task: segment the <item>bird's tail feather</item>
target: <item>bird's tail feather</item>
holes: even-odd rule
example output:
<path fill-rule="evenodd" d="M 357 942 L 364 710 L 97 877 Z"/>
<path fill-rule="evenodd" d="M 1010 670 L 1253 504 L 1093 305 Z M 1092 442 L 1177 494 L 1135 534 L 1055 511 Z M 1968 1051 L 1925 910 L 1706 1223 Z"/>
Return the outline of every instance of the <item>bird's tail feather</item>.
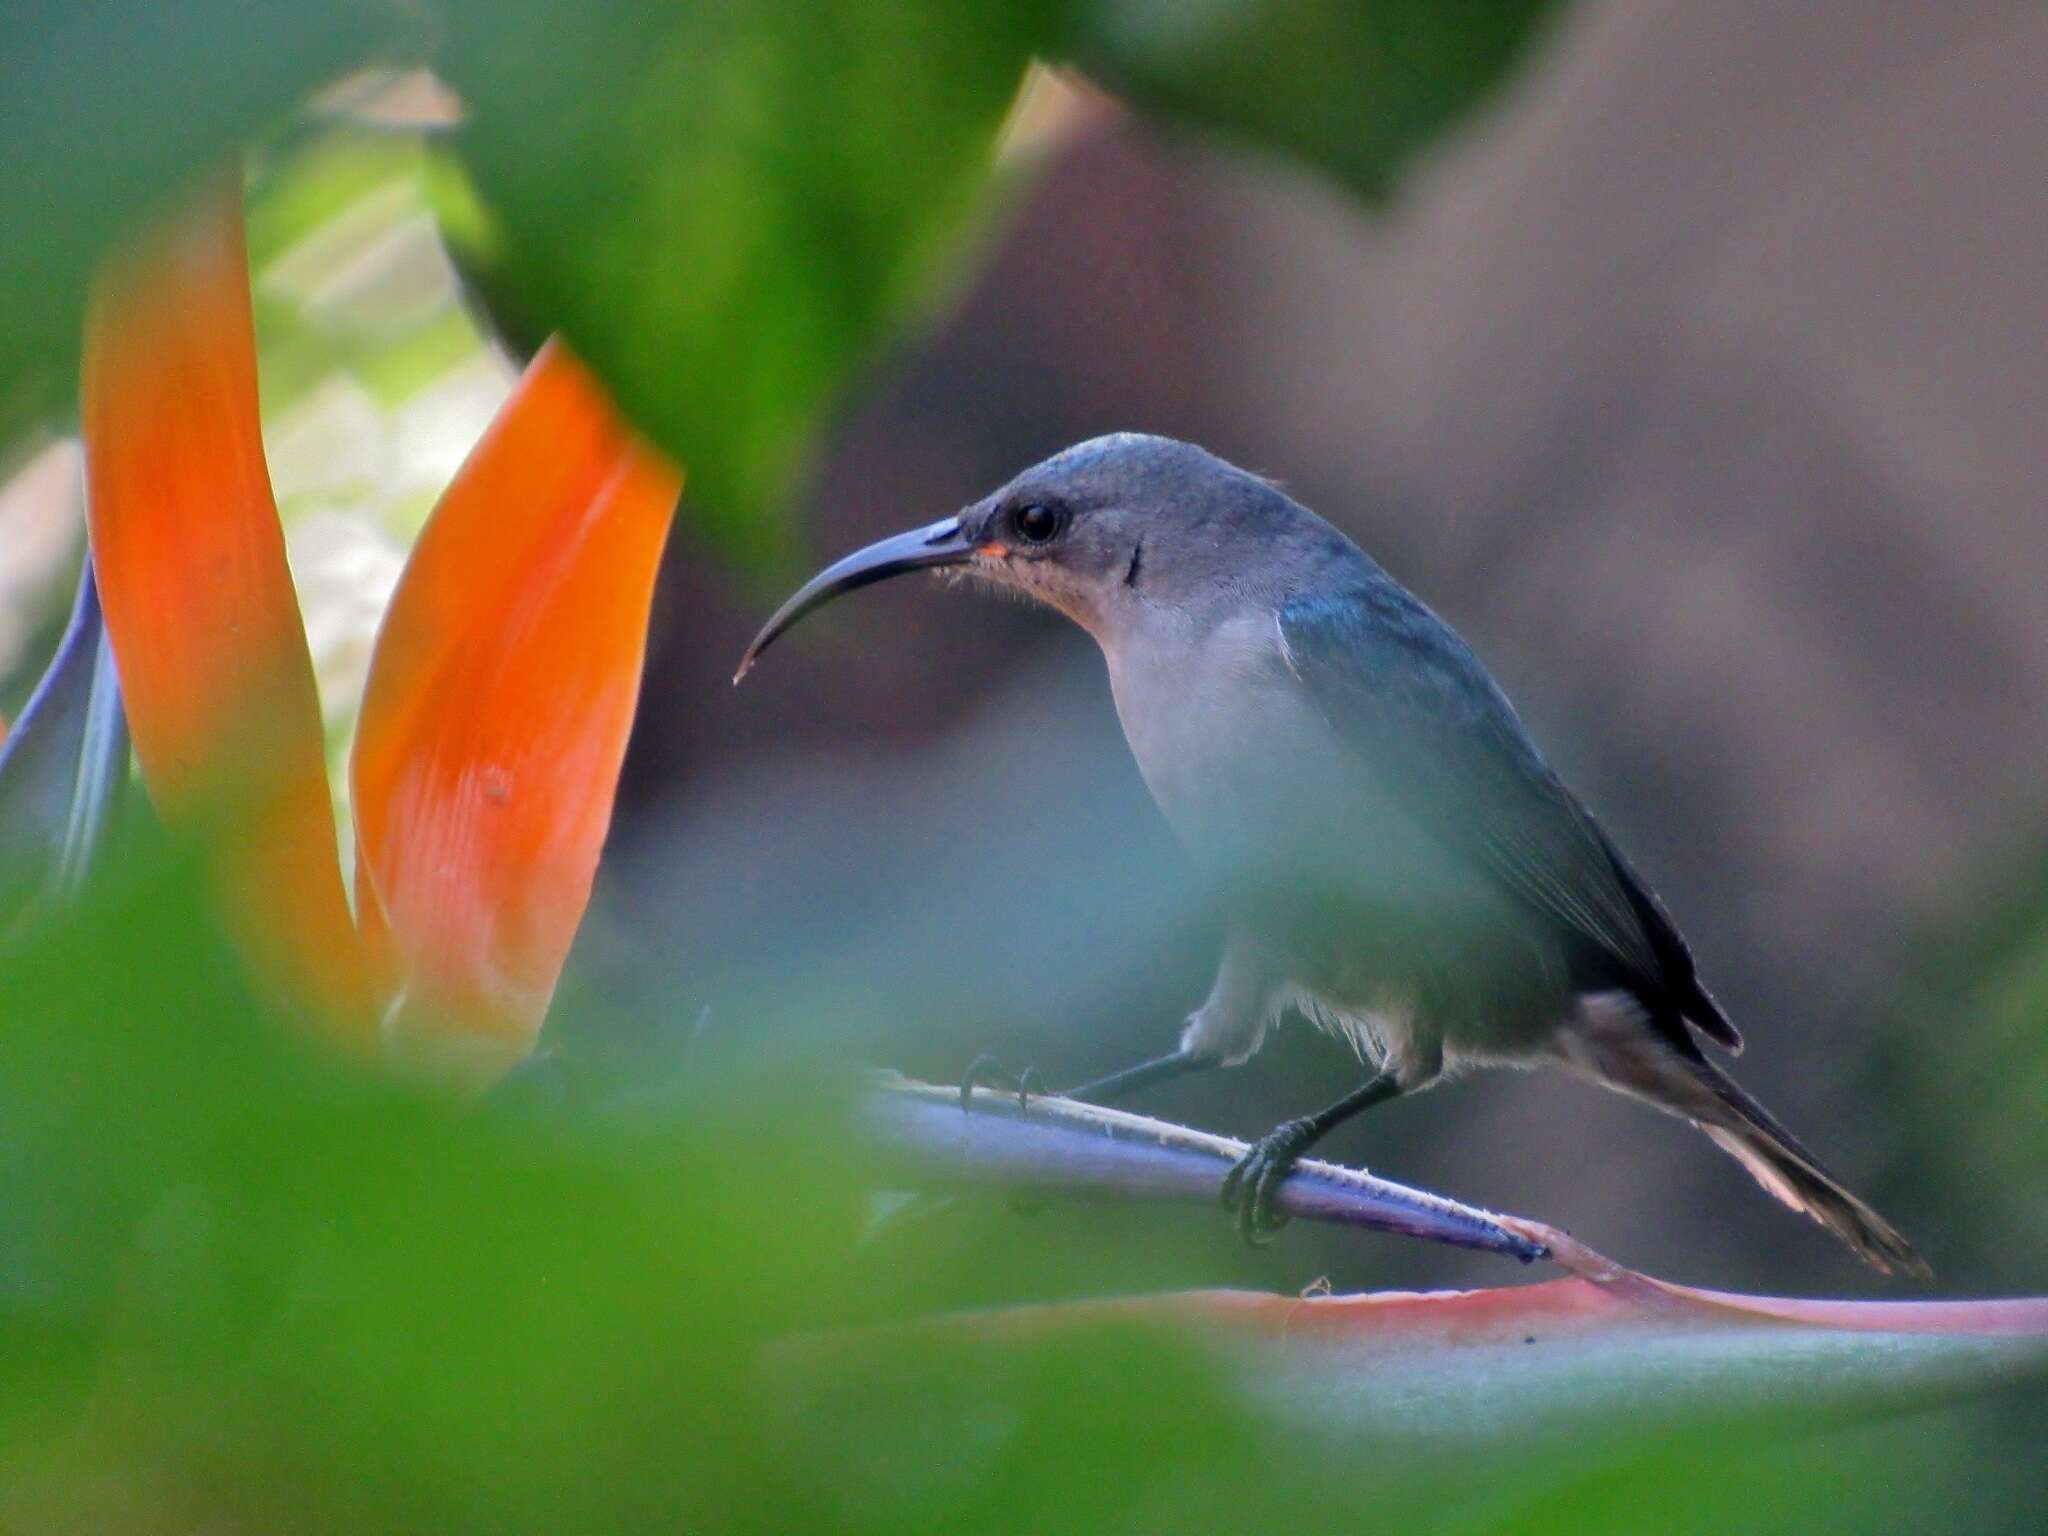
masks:
<path fill-rule="evenodd" d="M 1608 1085 L 1693 1122 L 1743 1166 L 1769 1194 L 1833 1232 L 1864 1261 L 1883 1273 L 1904 1272 L 1926 1277 L 1932 1271 L 1910 1242 L 1871 1206 L 1845 1188 L 1768 1110 L 1703 1056 L 1678 1049 L 1644 1025 L 1639 1013 L 1625 1023 L 1618 1010 L 1587 1009 L 1583 1016 L 1588 1027 L 1573 1031 L 1566 1055 L 1568 1064 Z"/>
<path fill-rule="evenodd" d="M 1835 1234 L 1869 1265 L 1884 1273 L 1905 1272 L 1927 1278 L 1932 1270 L 1907 1238 L 1872 1207 L 1843 1186 L 1749 1094 L 1710 1063 L 1701 1062 L 1695 1070 L 1708 1079 L 1708 1089 L 1725 1108 L 1725 1119 L 1697 1121 L 1709 1137 L 1738 1161 L 1763 1188 L 1790 1207 L 1803 1212 Z"/>

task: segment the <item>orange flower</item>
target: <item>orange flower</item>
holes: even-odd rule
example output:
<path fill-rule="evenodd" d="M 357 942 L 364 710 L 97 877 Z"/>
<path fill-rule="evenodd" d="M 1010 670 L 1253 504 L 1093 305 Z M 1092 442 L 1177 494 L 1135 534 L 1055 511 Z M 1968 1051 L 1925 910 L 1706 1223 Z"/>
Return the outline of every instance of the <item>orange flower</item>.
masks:
<path fill-rule="evenodd" d="M 316 688 L 261 445 L 253 332 L 238 177 L 223 175 L 208 185 L 188 211 L 153 230 L 103 269 L 88 316 L 81 379 L 90 539 L 136 751 L 152 798 L 172 823 L 208 822 L 219 837 L 226 918 L 263 983 L 316 1011 L 327 1028 L 360 1045 L 372 1040 L 374 1019 L 338 865 Z"/>
<path fill-rule="evenodd" d="M 357 913 L 351 918 L 340 874 L 313 673 L 262 452 L 239 181 L 226 176 L 102 271 L 88 319 L 81 388 L 93 554 L 143 777 L 167 821 L 203 827 L 218 845 L 223 915 L 262 984 L 312 1012 L 330 1034 L 368 1049 L 379 1024 L 492 1075 L 530 1049 L 589 894 L 637 696 L 653 582 L 680 485 L 679 473 L 621 422 L 601 386 L 558 341 L 543 349 L 430 518 L 379 634 L 351 770 L 359 835 Z"/>
<path fill-rule="evenodd" d="M 531 1047 L 587 901 L 637 700 L 654 579 L 680 485 L 676 474 L 629 433 L 596 380 L 558 340 L 537 355 L 514 396 L 442 499 L 409 560 L 377 640 L 351 767 L 358 842 L 357 903 L 369 949 L 402 1023 L 515 1060 Z"/>

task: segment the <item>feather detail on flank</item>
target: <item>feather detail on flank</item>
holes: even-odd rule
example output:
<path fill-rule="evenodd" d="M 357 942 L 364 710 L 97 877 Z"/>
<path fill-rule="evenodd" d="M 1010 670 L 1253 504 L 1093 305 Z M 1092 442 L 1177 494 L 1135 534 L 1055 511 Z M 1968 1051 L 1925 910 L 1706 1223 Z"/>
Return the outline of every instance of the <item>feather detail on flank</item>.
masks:
<path fill-rule="evenodd" d="M 1363 1063 L 1396 1079 L 1403 1092 L 1414 1092 L 1439 1080 L 1448 1066 L 1454 1070 L 1460 1063 L 1447 1061 L 1443 1041 L 1427 1027 L 1413 1004 L 1394 996 L 1383 997 L 1371 1008 L 1340 1005 L 1299 986 L 1286 993 L 1285 1001 L 1314 1026 L 1351 1047 Z"/>
<path fill-rule="evenodd" d="M 1407 1032 L 1397 1018 L 1375 1013 L 1344 1009 L 1305 989 L 1296 988 L 1288 994 L 1285 1001 L 1313 1026 L 1350 1047 L 1361 1061 L 1377 1069 L 1385 1069 Z"/>

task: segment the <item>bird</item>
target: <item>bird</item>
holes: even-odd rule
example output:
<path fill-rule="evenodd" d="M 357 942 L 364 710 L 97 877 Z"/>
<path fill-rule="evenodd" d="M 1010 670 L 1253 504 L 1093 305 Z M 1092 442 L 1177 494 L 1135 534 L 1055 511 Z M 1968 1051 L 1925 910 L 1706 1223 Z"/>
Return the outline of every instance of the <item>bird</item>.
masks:
<path fill-rule="evenodd" d="M 1264 1242 L 1282 1221 L 1274 1196 L 1296 1159 L 1333 1129 L 1369 1108 L 1473 1068 L 1555 1066 L 1695 1123 L 1782 1203 L 1814 1219 L 1880 1272 L 1929 1272 L 1909 1240 L 1839 1180 L 1706 1052 L 1739 1053 L 1743 1039 L 1704 983 L 1667 907 L 1533 742 L 1508 699 L 1464 638 L 1333 525 L 1263 478 L 1186 441 L 1116 432 L 1047 457 L 956 515 L 867 546 L 819 572 L 774 612 L 741 658 L 736 685 L 778 636 L 833 597 L 903 573 L 929 569 L 1007 589 L 1063 613 L 1099 643 L 1125 736 L 1148 789 L 1226 914 L 1222 956 L 1208 997 L 1186 1018 L 1176 1049 L 1073 1091 L 1106 1103 L 1187 1073 L 1247 1062 L 1282 1015 L 1299 1014 L 1356 1048 L 1362 1081 L 1322 1109 L 1283 1122 L 1249 1146 L 1224 1179 L 1221 1198 L 1248 1242 Z"/>

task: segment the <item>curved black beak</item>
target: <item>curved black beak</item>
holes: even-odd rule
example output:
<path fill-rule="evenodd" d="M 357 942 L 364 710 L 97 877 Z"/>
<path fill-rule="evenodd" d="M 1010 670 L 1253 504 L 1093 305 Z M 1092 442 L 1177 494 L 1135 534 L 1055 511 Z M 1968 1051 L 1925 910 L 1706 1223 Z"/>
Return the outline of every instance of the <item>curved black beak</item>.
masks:
<path fill-rule="evenodd" d="M 965 536 L 959 517 L 950 517 L 925 527 L 883 539 L 847 556 L 815 575 L 780 606 L 747 648 L 733 677 L 734 684 L 740 682 L 771 643 L 810 612 L 836 596 L 908 571 L 966 563 L 975 553 Z"/>

